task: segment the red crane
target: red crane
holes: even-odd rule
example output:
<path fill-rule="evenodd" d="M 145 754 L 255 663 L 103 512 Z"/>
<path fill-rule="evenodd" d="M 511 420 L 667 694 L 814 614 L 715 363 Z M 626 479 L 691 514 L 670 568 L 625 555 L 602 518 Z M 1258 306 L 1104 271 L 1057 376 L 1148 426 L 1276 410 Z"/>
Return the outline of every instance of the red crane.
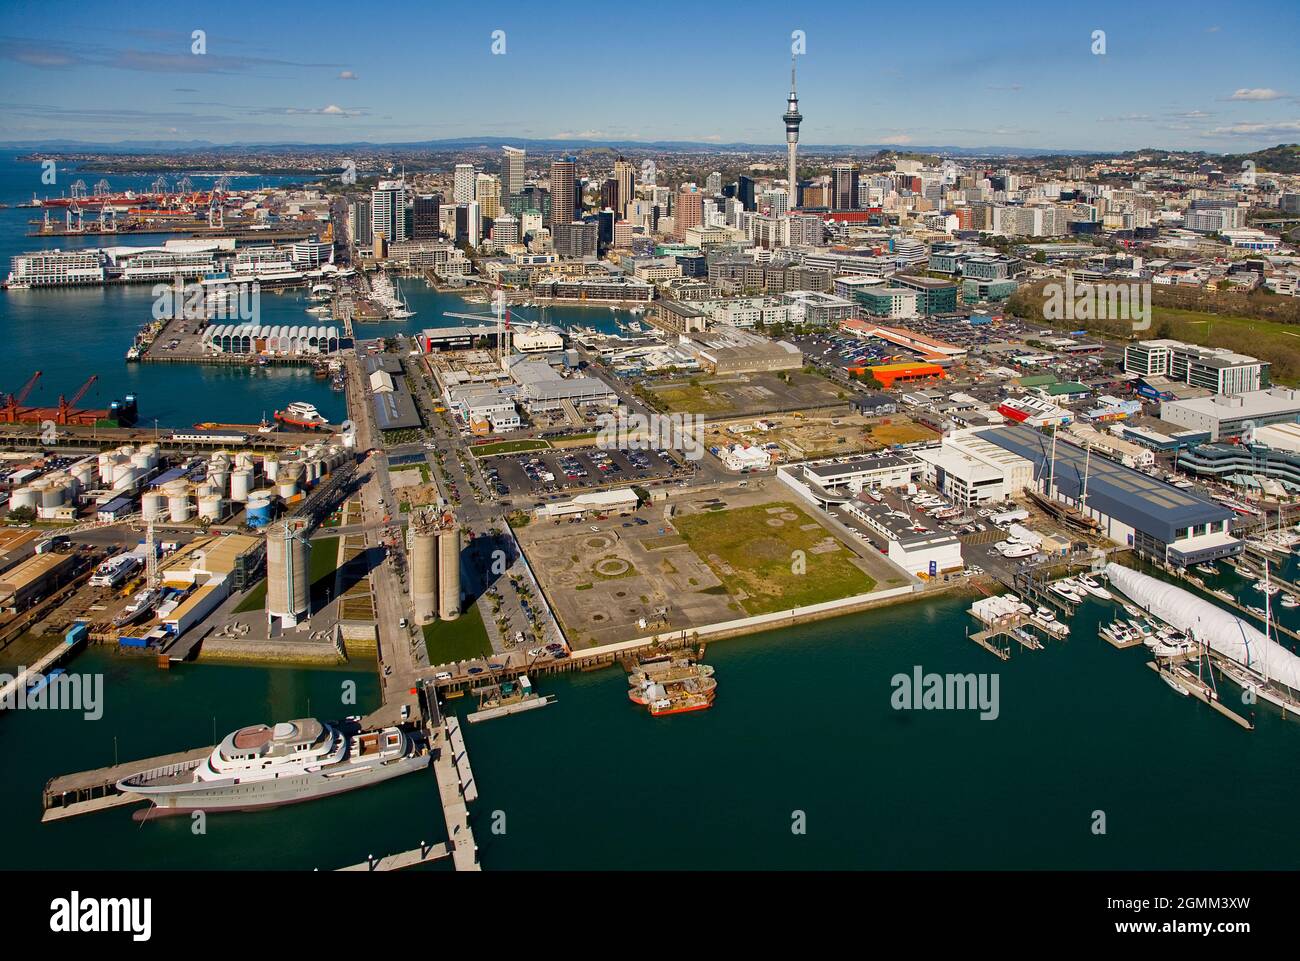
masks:
<path fill-rule="evenodd" d="M 13 423 L 18 422 L 18 412 L 21 407 L 43 373 L 38 370 L 31 377 L 18 393 L 8 395 L 3 405 L 0 409 L 0 422 Z"/>
<path fill-rule="evenodd" d="M 76 413 L 75 407 L 97 380 L 97 375 L 91 375 L 88 379 L 79 389 L 70 401 L 65 399 L 63 395 L 59 396 L 56 424 L 68 424 L 70 416 Z"/>

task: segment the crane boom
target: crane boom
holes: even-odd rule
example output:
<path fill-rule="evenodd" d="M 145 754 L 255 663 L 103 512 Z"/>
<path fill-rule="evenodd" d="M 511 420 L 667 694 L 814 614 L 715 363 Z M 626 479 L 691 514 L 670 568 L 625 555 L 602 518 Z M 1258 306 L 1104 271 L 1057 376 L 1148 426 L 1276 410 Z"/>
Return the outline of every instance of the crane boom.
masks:
<path fill-rule="evenodd" d="M 98 379 L 97 375 L 91 375 L 85 383 L 80 388 L 67 404 L 70 407 L 75 406 L 81 400 L 91 387 Z"/>
<path fill-rule="evenodd" d="M 16 395 L 12 395 L 12 403 L 15 405 L 20 405 L 25 402 L 27 397 L 35 386 L 37 382 L 42 375 L 42 371 L 37 370 Z"/>

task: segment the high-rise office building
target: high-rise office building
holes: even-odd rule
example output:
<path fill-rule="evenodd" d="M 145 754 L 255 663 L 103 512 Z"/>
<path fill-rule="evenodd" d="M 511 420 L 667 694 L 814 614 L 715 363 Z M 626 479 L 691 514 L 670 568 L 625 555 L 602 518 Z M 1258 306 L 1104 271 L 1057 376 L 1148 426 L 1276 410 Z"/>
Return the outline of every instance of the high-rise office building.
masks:
<path fill-rule="evenodd" d="M 437 194 L 430 195 L 417 195 L 412 201 L 412 223 L 411 238 L 415 240 L 436 239 L 440 234 L 440 217 L 441 195 Z"/>
<path fill-rule="evenodd" d="M 593 257 L 597 255 L 599 230 L 598 224 L 579 221 L 575 221 L 565 224 L 553 223 L 551 227 L 552 239 L 555 252 L 558 256 L 572 258 Z"/>
<path fill-rule="evenodd" d="M 578 188 L 576 176 L 576 159 L 569 157 L 553 161 L 550 167 L 550 186 L 551 203 L 550 222 L 551 226 L 573 223 L 579 206 L 575 203 L 575 195 Z"/>
<path fill-rule="evenodd" d="M 763 197 L 764 206 L 767 207 L 769 215 L 773 217 L 785 216 L 790 211 L 790 195 L 784 188 L 772 188 L 764 192 Z"/>
<path fill-rule="evenodd" d="M 614 163 L 613 178 L 618 184 L 618 203 L 613 208 L 620 218 L 626 218 L 628 206 L 634 197 L 635 172 L 632 163 L 620 156 Z"/>
<path fill-rule="evenodd" d="M 349 237 L 352 245 L 369 246 L 373 241 L 371 210 L 371 200 L 364 198 L 359 198 L 349 205 Z"/>
<path fill-rule="evenodd" d="M 701 225 L 703 221 L 703 194 L 694 183 L 683 186 L 678 193 L 674 213 L 674 229 L 677 237 L 684 237 L 687 229 Z"/>
<path fill-rule="evenodd" d="M 722 176 L 720 172 L 714 171 L 707 176 L 705 190 L 711 196 L 716 196 L 722 191 Z"/>
<path fill-rule="evenodd" d="M 521 193 L 524 187 L 525 150 L 504 145 L 500 171 L 501 189 L 501 195 L 502 199 Z"/>
<path fill-rule="evenodd" d="M 476 170 L 472 164 L 457 164 L 454 171 L 453 201 L 459 204 L 468 202 L 474 199 Z"/>
<path fill-rule="evenodd" d="M 736 195 L 746 211 L 754 211 L 756 207 L 755 184 L 752 178 L 745 175 L 739 175 L 737 183 Z"/>
<path fill-rule="evenodd" d="M 407 240 L 406 221 L 406 193 L 404 181 L 399 180 L 379 181 L 371 197 L 371 211 L 372 239 L 382 238 L 387 242 L 398 242 Z"/>
<path fill-rule="evenodd" d="M 494 175 L 480 173 L 476 177 L 474 200 L 479 204 L 482 216 L 488 219 L 493 219 L 500 214 L 500 203 L 502 188 L 501 181 Z"/>
<path fill-rule="evenodd" d="M 601 209 L 617 210 L 619 206 L 619 192 L 617 179 L 613 177 L 609 177 L 602 183 L 600 197 Z"/>
<path fill-rule="evenodd" d="M 859 177 L 856 165 L 850 162 L 841 162 L 832 165 L 831 172 L 832 196 L 832 207 L 836 210 L 844 210 L 857 209 L 858 201 L 858 191 L 857 187 Z"/>

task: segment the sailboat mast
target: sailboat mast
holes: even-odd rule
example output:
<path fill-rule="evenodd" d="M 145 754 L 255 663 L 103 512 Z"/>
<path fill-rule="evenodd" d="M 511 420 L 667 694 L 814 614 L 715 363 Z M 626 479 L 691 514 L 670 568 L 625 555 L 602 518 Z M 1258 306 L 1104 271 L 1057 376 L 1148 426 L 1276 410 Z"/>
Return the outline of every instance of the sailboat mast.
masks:
<path fill-rule="evenodd" d="M 1047 496 L 1054 499 L 1054 493 L 1055 487 L 1054 482 L 1056 449 L 1058 426 L 1054 425 L 1052 435 L 1052 442 L 1049 466 L 1049 475 L 1047 489 Z"/>

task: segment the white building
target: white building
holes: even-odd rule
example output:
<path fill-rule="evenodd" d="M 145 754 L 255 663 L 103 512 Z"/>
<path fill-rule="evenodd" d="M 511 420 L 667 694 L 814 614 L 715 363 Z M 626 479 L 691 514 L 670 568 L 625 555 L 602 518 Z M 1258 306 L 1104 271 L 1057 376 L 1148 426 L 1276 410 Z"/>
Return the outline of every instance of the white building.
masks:
<path fill-rule="evenodd" d="M 957 431 L 945 436 L 940 447 L 921 449 L 915 454 L 923 465 L 925 480 L 957 505 L 967 508 L 981 504 L 1006 500 L 1033 483 L 1033 466 L 1030 461 L 981 438 L 972 430 Z"/>

